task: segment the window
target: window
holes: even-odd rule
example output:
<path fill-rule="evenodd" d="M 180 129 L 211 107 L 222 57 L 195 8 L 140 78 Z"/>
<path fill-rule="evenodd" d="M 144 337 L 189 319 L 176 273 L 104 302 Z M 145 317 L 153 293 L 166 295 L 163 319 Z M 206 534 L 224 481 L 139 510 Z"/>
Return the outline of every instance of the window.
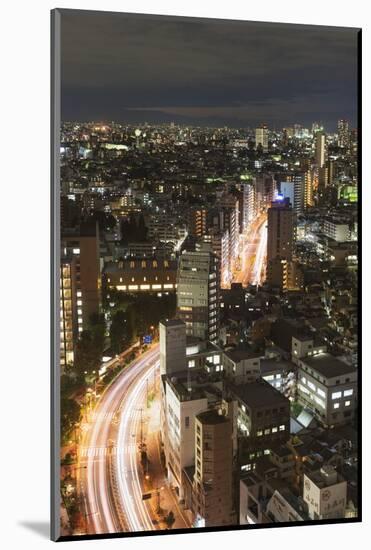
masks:
<path fill-rule="evenodd" d="M 333 406 L 334 409 L 338 409 L 339 407 L 339 403 L 335 403 Z"/>
<path fill-rule="evenodd" d="M 272 429 L 272 433 L 276 433 L 278 430 L 278 428 L 277 427 L 273 427 Z"/>
<path fill-rule="evenodd" d="M 332 400 L 335 400 L 341 398 L 342 394 L 341 390 L 340 392 L 336 392 L 332 393 Z"/>
<path fill-rule="evenodd" d="M 264 430 L 264 435 L 269 435 L 270 433 L 270 429 L 268 428 Z"/>
<path fill-rule="evenodd" d="M 319 388 L 317 388 L 317 392 L 321 397 L 325 398 L 326 396 L 325 392 Z"/>
<path fill-rule="evenodd" d="M 286 427 L 285 429 L 285 425 L 280 425 L 279 428 L 280 431 L 285 431 Z"/>
<path fill-rule="evenodd" d="M 345 401 L 345 405 L 346 407 L 350 406 L 351 402 L 349 401 Z"/>
<path fill-rule="evenodd" d="M 189 416 L 186 416 L 185 419 L 185 427 L 188 428 L 189 428 L 190 424 L 190 420 Z"/>
<path fill-rule="evenodd" d="M 353 389 L 347 389 L 349 390 L 345 390 L 344 393 L 344 397 L 352 396 L 353 394 Z"/>
<path fill-rule="evenodd" d="M 257 432 L 257 436 L 260 437 L 264 434 L 263 433 L 262 430 L 258 430 Z"/>
<path fill-rule="evenodd" d="M 195 367 L 195 360 L 189 360 L 188 363 L 188 367 L 190 368 Z"/>
<path fill-rule="evenodd" d="M 307 384 L 309 388 L 313 391 L 317 390 L 316 389 L 316 387 L 312 382 L 308 381 L 308 384 Z"/>

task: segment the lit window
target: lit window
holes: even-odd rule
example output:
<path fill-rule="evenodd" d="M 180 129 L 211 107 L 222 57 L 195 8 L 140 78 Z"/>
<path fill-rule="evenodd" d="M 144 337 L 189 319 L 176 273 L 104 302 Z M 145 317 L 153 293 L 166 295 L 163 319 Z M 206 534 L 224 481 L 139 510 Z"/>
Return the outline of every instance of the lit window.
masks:
<path fill-rule="evenodd" d="M 325 392 L 319 388 L 317 388 L 317 392 L 320 396 L 325 398 L 326 396 Z"/>
<path fill-rule="evenodd" d="M 258 430 L 257 432 L 257 436 L 259 437 L 263 435 L 263 434 L 262 430 Z"/>
<path fill-rule="evenodd" d="M 241 407 L 243 412 L 246 413 L 246 409 L 245 405 L 242 405 Z"/>
<path fill-rule="evenodd" d="M 316 389 L 316 387 L 312 382 L 308 381 L 308 384 L 307 384 L 309 388 L 313 391 L 317 390 Z"/>
<path fill-rule="evenodd" d="M 332 393 L 332 400 L 335 400 L 341 398 L 342 394 L 341 390 L 340 392 L 336 392 Z"/>
<path fill-rule="evenodd" d="M 335 403 L 333 406 L 334 409 L 338 409 L 339 407 L 339 403 Z"/>
<path fill-rule="evenodd" d="M 285 431 L 286 427 L 285 429 L 285 425 L 280 425 L 279 428 L 280 431 Z"/>
<path fill-rule="evenodd" d="M 273 427 L 272 429 L 272 433 L 276 433 L 278 430 L 278 428 L 277 427 Z"/>
<path fill-rule="evenodd" d="M 349 401 L 345 401 L 345 405 L 346 407 L 350 406 L 351 402 Z"/>
<path fill-rule="evenodd" d="M 82 306 L 82 300 L 77 300 L 77 306 Z"/>
<path fill-rule="evenodd" d="M 81 291 L 77 291 L 76 295 L 78 296 L 76 297 L 81 297 L 82 296 L 82 292 Z"/>
<path fill-rule="evenodd" d="M 344 397 L 352 396 L 353 394 L 353 389 L 347 389 L 349 390 L 345 390 L 344 393 Z"/>
<path fill-rule="evenodd" d="M 195 360 L 189 360 L 188 363 L 188 367 L 191 368 L 195 367 Z"/>

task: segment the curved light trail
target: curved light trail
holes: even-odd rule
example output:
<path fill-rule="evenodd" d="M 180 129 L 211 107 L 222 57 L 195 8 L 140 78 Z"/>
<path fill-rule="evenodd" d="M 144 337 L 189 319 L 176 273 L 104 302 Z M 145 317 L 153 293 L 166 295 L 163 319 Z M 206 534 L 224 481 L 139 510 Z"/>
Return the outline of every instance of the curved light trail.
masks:
<path fill-rule="evenodd" d="M 138 466 L 138 456 L 137 435 L 140 430 L 140 408 L 145 403 L 146 381 L 158 365 L 159 357 L 159 348 L 157 344 L 154 348 L 144 354 L 125 369 L 106 389 L 94 409 L 94 422 L 91 429 L 86 433 L 83 443 L 83 448 L 86 455 L 86 466 L 83 466 L 81 478 L 85 508 L 86 533 L 100 534 L 125 531 L 154 529 L 146 506 L 143 501 Z M 115 421 L 119 416 L 119 428 Z"/>

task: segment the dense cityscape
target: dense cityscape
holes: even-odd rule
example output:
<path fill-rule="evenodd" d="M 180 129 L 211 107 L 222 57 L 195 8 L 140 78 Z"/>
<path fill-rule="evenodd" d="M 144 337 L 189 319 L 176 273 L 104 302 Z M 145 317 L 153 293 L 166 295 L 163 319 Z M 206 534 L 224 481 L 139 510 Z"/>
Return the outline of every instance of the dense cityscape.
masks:
<path fill-rule="evenodd" d="M 61 535 L 77 535 L 218 527 L 356 518 L 358 513 L 357 382 L 357 257 L 357 131 L 345 119 L 334 121 L 335 130 L 315 121 L 308 128 L 296 123 L 281 129 L 268 122 L 248 128 L 192 126 L 175 122 L 128 124 L 109 122 L 63 122 L 61 130 L 61 181 L 60 354 L 61 376 Z"/>

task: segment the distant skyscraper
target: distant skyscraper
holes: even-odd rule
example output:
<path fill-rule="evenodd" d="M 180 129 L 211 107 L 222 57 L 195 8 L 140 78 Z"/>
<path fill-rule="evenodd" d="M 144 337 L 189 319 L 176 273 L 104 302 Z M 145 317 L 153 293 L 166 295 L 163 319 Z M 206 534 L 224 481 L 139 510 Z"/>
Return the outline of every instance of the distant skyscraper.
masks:
<path fill-rule="evenodd" d="M 337 129 L 338 127 L 338 146 L 344 148 L 349 146 L 350 140 L 349 123 L 345 120 L 342 119 L 338 121 Z"/>
<path fill-rule="evenodd" d="M 256 128 L 255 135 L 255 147 L 258 148 L 259 144 L 262 148 L 264 153 L 268 151 L 268 137 L 269 131 L 267 126 L 266 125 L 262 125 L 258 128 Z"/>
<path fill-rule="evenodd" d="M 325 164 L 326 156 L 326 137 L 324 132 L 320 131 L 318 131 L 315 135 L 315 160 L 318 168 L 322 168 Z"/>
<path fill-rule="evenodd" d="M 180 257 L 178 273 L 177 294 L 177 316 L 185 322 L 187 334 L 213 342 L 217 342 L 219 327 L 219 307 L 220 279 L 219 260 L 215 254 L 210 251 L 210 245 L 201 242 L 201 249 L 191 252 L 184 252 Z"/>

